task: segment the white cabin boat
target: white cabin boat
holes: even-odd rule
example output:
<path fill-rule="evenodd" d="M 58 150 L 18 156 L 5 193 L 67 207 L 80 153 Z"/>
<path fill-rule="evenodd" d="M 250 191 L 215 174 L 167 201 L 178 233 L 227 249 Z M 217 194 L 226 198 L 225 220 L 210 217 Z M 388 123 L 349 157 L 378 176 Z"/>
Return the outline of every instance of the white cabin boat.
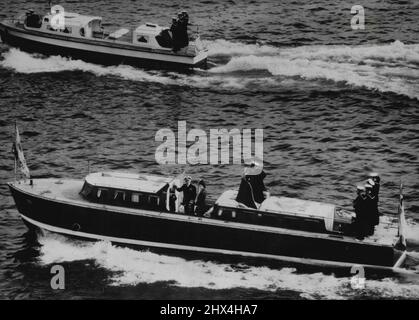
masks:
<path fill-rule="evenodd" d="M 65 12 L 62 23 L 57 23 L 56 13 L 49 13 L 42 15 L 29 11 L 15 19 L 4 20 L 0 24 L 0 34 L 2 41 L 16 47 L 29 52 L 38 52 L 50 55 L 61 55 L 100 64 L 127 64 L 139 66 L 162 68 L 187 68 L 206 67 L 207 51 L 204 47 L 198 34 L 186 34 L 186 43 L 176 45 L 175 34 L 168 27 L 164 27 L 151 23 L 145 23 L 134 29 L 123 28 L 112 31 L 103 29 L 102 18 L 98 16 L 83 15 L 77 13 Z"/>

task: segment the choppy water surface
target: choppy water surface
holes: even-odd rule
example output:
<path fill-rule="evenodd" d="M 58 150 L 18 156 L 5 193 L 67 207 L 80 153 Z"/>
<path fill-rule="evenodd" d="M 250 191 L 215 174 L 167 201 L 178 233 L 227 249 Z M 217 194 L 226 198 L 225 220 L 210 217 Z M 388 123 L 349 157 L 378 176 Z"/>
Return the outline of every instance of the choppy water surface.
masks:
<path fill-rule="evenodd" d="M 35 177 L 84 177 L 89 158 L 94 170 L 108 169 L 173 174 L 186 169 L 191 175 L 208 180 L 210 195 L 215 198 L 223 189 L 238 186 L 242 169 L 235 165 L 162 167 L 156 164 L 154 154 L 157 144 L 154 140 L 156 130 L 167 127 L 176 130 L 178 120 L 186 120 L 188 129 L 235 128 L 264 128 L 264 157 L 268 184 L 272 193 L 334 203 L 350 208 L 355 186 L 370 169 L 382 174 L 381 210 L 388 215 L 397 213 L 399 181 L 404 181 L 409 231 L 409 251 L 419 259 L 419 242 L 419 169 L 418 162 L 419 140 L 419 4 L 415 1 L 365 1 L 367 29 L 354 32 L 350 27 L 350 5 L 342 1 L 318 1 L 302 4 L 298 1 L 189 1 L 180 6 L 179 1 L 90 1 L 80 4 L 74 1 L 61 2 L 66 9 L 103 16 L 110 29 L 122 25 L 134 26 L 147 21 L 167 24 L 174 13 L 183 8 L 188 10 L 209 50 L 211 69 L 196 70 L 191 74 L 145 70 L 126 66 L 107 67 L 58 57 L 41 57 L 0 45 L 0 137 L 1 145 L 0 180 L 0 298 L 235 298 L 419 298 L 419 281 L 415 278 L 369 279 L 365 290 L 351 290 L 350 279 L 323 272 L 305 273 L 292 268 L 257 267 L 161 255 L 115 247 L 105 243 L 82 243 L 49 234 L 37 240 L 28 235 L 4 183 L 13 178 L 13 161 L 10 151 L 14 119 L 19 122 L 28 163 Z M 67 270 L 67 290 L 58 293 L 49 289 L 50 265 L 61 262 Z M 0 3 L 0 18 L 10 17 L 26 7 L 45 8 L 45 1 L 17 1 L 12 4 Z"/>

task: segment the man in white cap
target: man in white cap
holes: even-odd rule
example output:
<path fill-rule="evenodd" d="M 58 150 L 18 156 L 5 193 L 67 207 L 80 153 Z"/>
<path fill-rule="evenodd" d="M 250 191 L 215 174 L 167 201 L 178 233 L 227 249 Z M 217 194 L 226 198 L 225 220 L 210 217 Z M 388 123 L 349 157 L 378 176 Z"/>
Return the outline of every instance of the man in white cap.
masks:
<path fill-rule="evenodd" d="M 377 204 L 376 199 L 373 193 L 373 186 L 368 183 L 364 186 L 366 190 L 366 206 L 367 218 L 369 226 L 368 231 L 368 235 L 372 235 L 374 232 L 374 227 L 376 224 L 376 220 L 378 215 L 377 210 Z"/>
<path fill-rule="evenodd" d="M 246 205 L 246 206 L 257 209 L 264 200 L 269 197 L 269 193 L 263 181 L 267 174 L 263 170 L 263 162 L 255 158 L 250 164 L 246 164 L 244 169 L 243 174 L 236 201 Z"/>
<path fill-rule="evenodd" d="M 370 178 L 374 183 L 373 188 L 373 192 L 378 202 L 379 197 L 380 185 L 380 178 L 377 172 L 372 172 L 367 176 L 369 176 L 369 180 Z"/>
<path fill-rule="evenodd" d="M 380 179 L 377 173 L 370 173 L 369 176 L 370 177 L 367 181 L 367 185 L 368 184 L 372 186 L 371 194 L 369 196 L 374 203 L 374 217 L 373 222 L 374 220 L 374 225 L 378 225 L 379 223 L 379 218 L 380 214 L 378 208 L 378 196 L 380 185 L 379 186 Z"/>
<path fill-rule="evenodd" d="M 192 179 L 189 175 L 184 178 L 184 183 L 181 188 L 176 188 L 178 192 L 183 192 L 183 200 L 182 204 L 184 207 L 184 213 L 187 214 L 193 214 L 194 210 L 194 206 L 196 195 L 196 187 L 192 184 L 191 183 Z"/>

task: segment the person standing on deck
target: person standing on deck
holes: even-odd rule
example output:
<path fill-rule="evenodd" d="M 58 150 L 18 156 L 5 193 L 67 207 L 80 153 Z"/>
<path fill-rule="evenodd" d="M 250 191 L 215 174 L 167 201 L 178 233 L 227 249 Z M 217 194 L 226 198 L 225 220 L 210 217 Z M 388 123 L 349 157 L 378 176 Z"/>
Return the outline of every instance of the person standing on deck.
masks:
<path fill-rule="evenodd" d="M 244 170 L 242 179 L 236 199 L 237 202 L 244 204 L 249 207 L 257 209 L 264 200 L 269 197 L 269 193 L 264 183 L 264 178 L 266 177 L 266 173 L 263 170 L 263 165 L 259 162 L 253 160 L 251 164 L 246 166 Z"/>
<path fill-rule="evenodd" d="M 239 203 L 240 203 L 250 208 L 252 208 L 257 209 L 257 205 L 254 199 L 253 194 L 253 190 L 250 181 L 250 177 L 243 174 L 239 188 L 238 193 L 235 200 Z"/>
<path fill-rule="evenodd" d="M 195 201 L 195 215 L 201 216 L 205 213 L 207 212 L 206 195 L 207 195 L 205 182 L 201 179 L 198 183 L 198 192 Z"/>
<path fill-rule="evenodd" d="M 196 197 L 196 188 L 192 183 L 191 185 L 191 180 L 192 180 L 190 176 L 188 176 L 184 178 L 184 184 L 179 188 L 175 187 L 178 192 L 183 192 L 183 200 L 182 204 L 184 207 L 184 213 L 187 214 L 193 214 L 194 210 L 194 205 Z"/>
<path fill-rule="evenodd" d="M 189 45 L 188 28 L 189 21 L 189 17 L 186 12 L 187 11 L 183 11 L 179 13 L 178 14 L 178 29 L 179 43 L 179 47 L 182 48 L 186 47 Z"/>
<path fill-rule="evenodd" d="M 355 233 L 358 239 L 362 239 L 368 234 L 368 230 L 367 230 L 369 225 L 368 221 L 366 201 L 366 190 L 364 186 L 357 186 L 357 196 L 353 203 L 353 207 L 356 215 L 355 222 Z"/>
<path fill-rule="evenodd" d="M 259 204 L 260 204 L 266 199 L 267 195 L 267 189 L 264 183 L 264 178 L 266 177 L 266 173 L 262 170 L 261 174 L 255 175 L 249 175 L 249 183 L 251 184 L 253 191 L 253 197 L 255 201 Z"/>
<path fill-rule="evenodd" d="M 380 183 L 380 178 L 378 174 L 379 173 L 373 172 L 369 174 L 369 179 L 373 179 L 372 180 L 374 183 L 373 191 L 377 200 L 378 203 L 379 199 Z"/>
<path fill-rule="evenodd" d="M 372 202 L 372 205 L 371 203 L 373 213 L 372 216 L 372 220 L 374 225 L 378 225 L 379 224 L 379 220 L 378 201 L 377 187 L 374 182 L 371 178 L 367 180 L 367 184 L 371 186 L 371 192 L 369 196 Z"/>
<path fill-rule="evenodd" d="M 381 180 L 378 174 L 379 173 L 373 172 L 369 174 L 369 178 L 374 182 L 373 191 L 374 195 L 376 199 L 377 205 L 377 215 L 376 220 L 377 226 L 379 223 L 379 217 L 381 214 L 378 209 L 379 196 L 380 186 L 380 182 Z"/>
<path fill-rule="evenodd" d="M 169 212 L 171 212 L 175 213 L 176 211 L 176 202 L 177 198 L 175 192 L 176 190 L 176 186 L 172 186 L 172 187 L 168 189 L 169 195 Z"/>
<path fill-rule="evenodd" d="M 264 180 L 267 174 L 263 170 L 263 165 L 261 161 L 256 159 L 249 164 L 244 170 L 244 174 L 249 177 L 249 182 L 251 185 L 253 192 L 253 198 L 256 203 L 260 205 L 268 196 L 269 198 L 269 193 L 264 183 Z"/>
<path fill-rule="evenodd" d="M 173 51 L 175 52 L 179 51 L 180 47 L 179 46 L 179 22 L 177 18 L 176 17 L 172 17 L 172 24 L 170 28 L 172 35 Z"/>
<path fill-rule="evenodd" d="M 373 186 L 371 184 L 367 183 L 366 185 L 365 183 L 366 195 L 366 209 L 368 225 L 368 235 L 373 235 L 374 233 L 374 228 L 376 224 L 376 217 L 378 216 L 377 207 L 377 202 L 372 190 L 373 190 Z"/>

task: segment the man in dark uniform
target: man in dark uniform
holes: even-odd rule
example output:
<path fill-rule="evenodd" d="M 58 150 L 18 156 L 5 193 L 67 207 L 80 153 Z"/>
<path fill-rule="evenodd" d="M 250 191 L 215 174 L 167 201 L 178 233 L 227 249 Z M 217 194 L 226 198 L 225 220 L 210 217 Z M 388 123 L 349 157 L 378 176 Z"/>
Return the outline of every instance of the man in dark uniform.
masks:
<path fill-rule="evenodd" d="M 184 178 L 184 183 L 181 188 L 176 188 L 178 192 L 183 192 L 183 200 L 182 205 L 184 206 L 184 210 L 185 214 L 193 214 L 194 210 L 194 206 L 196 195 L 196 188 L 195 186 L 191 184 L 191 177 L 188 176 Z"/>
<path fill-rule="evenodd" d="M 241 180 L 238 193 L 236 199 L 236 201 L 243 204 L 248 207 L 252 208 L 257 209 L 257 206 L 253 196 L 253 189 L 250 182 L 250 176 L 248 176 L 244 175 Z"/>
<path fill-rule="evenodd" d="M 378 174 L 379 173 L 373 172 L 369 174 L 369 178 L 374 182 L 373 191 L 377 200 L 377 203 L 379 200 L 380 182 L 380 178 Z"/>
<path fill-rule="evenodd" d="M 176 186 L 173 186 L 168 190 L 169 194 L 169 211 L 174 213 L 175 211 L 176 213 L 176 202 L 177 198 L 175 193 L 176 189 Z"/>
<path fill-rule="evenodd" d="M 367 180 L 367 184 L 371 186 L 372 187 L 368 189 L 371 189 L 370 195 L 368 195 L 371 200 L 372 203 L 371 204 L 373 213 L 372 216 L 372 221 L 374 225 L 378 225 L 379 223 L 379 219 L 378 200 L 378 193 L 379 185 L 377 190 L 377 186 L 374 181 L 371 178 Z"/>
<path fill-rule="evenodd" d="M 188 24 L 189 18 L 186 12 L 184 11 L 180 13 L 178 13 L 178 34 L 179 40 L 178 45 L 179 43 L 179 48 L 183 48 L 187 46 L 188 46 L 189 42 L 188 31 Z"/>
<path fill-rule="evenodd" d="M 266 173 L 262 170 L 260 174 L 254 175 L 249 175 L 249 183 L 251 184 L 253 191 L 253 195 L 254 201 L 255 201 L 259 204 L 260 204 L 265 200 L 266 196 L 267 189 L 263 181 L 266 176 Z"/>
<path fill-rule="evenodd" d="M 378 215 L 377 202 L 375 197 L 372 191 L 374 187 L 370 184 L 368 182 L 365 186 L 366 192 L 366 207 L 368 226 L 368 235 L 373 235 L 374 233 L 374 228 L 376 224 L 376 218 Z"/>
<path fill-rule="evenodd" d="M 373 188 L 373 192 L 375 196 L 377 203 L 377 211 L 378 215 L 376 221 L 378 225 L 379 222 L 379 216 L 382 215 L 379 211 L 378 208 L 379 196 L 380 186 L 380 182 L 381 180 L 378 174 L 379 173 L 373 172 L 369 174 L 369 178 L 373 180 L 374 184 Z"/>
<path fill-rule="evenodd" d="M 172 17 L 172 24 L 170 28 L 172 35 L 173 51 L 176 52 L 180 49 L 179 43 L 180 39 L 179 38 L 179 22 L 177 18 L 176 17 Z"/>
<path fill-rule="evenodd" d="M 355 233 L 357 237 L 357 238 L 362 240 L 368 232 L 368 222 L 366 209 L 366 196 L 365 191 L 366 191 L 364 186 L 357 186 L 357 196 L 355 200 L 353 202 L 353 207 L 356 215 L 355 222 Z"/>
<path fill-rule="evenodd" d="M 264 183 L 264 178 L 266 177 L 266 173 L 262 169 L 263 167 L 261 163 L 254 161 L 251 164 L 246 166 L 244 170 L 243 177 L 240 185 L 239 190 L 236 201 L 244 204 L 249 207 L 254 208 L 258 208 L 261 203 L 268 197 L 268 192 L 266 187 Z"/>
<path fill-rule="evenodd" d="M 195 215 L 201 216 L 208 211 L 208 207 L 206 203 L 206 186 L 205 182 L 201 179 L 198 183 L 198 191 L 195 202 Z"/>

